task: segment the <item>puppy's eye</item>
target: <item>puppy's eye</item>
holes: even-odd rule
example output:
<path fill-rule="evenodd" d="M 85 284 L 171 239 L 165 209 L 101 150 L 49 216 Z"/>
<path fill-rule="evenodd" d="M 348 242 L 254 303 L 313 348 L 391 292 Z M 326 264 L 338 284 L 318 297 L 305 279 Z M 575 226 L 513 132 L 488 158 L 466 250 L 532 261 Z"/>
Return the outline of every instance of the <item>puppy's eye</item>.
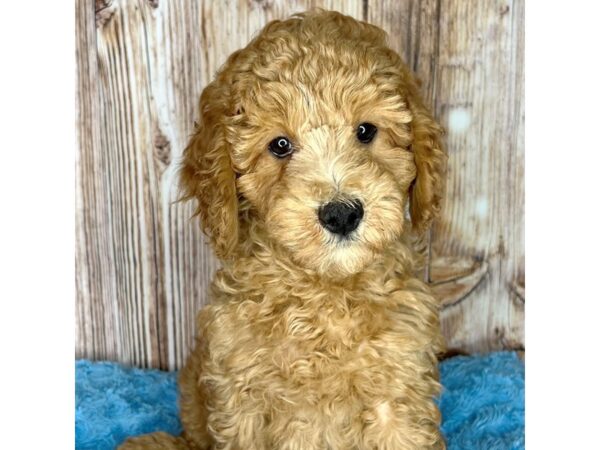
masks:
<path fill-rule="evenodd" d="M 377 127 L 370 123 L 363 123 L 358 126 L 356 133 L 358 140 L 362 143 L 370 143 L 376 135 L 377 131 Z"/>
<path fill-rule="evenodd" d="M 269 145 L 269 151 L 275 156 L 279 158 L 283 158 L 289 155 L 293 152 L 293 148 L 292 144 L 288 138 L 281 136 L 272 140 Z"/>

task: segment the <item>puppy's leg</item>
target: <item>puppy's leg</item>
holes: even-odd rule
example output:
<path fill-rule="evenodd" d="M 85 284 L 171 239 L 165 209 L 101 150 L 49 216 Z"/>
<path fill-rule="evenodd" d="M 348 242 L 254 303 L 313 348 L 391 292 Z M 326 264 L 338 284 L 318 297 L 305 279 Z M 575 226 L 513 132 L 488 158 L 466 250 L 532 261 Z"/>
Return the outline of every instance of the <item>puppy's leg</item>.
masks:
<path fill-rule="evenodd" d="M 195 449 L 182 437 L 176 437 L 163 432 L 157 432 L 127 439 L 122 445 L 117 448 L 120 450 L 147 450 L 151 449 L 162 450 L 186 450 Z"/>
<path fill-rule="evenodd" d="M 200 359 L 196 348 L 190 355 L 185 365 L 181 371 L 179 379 L 179 401 L 181 420 L 184 431 L 184 436 L 194 449 L 206 449 L 211 448 L 213 440 L 207 429 L 207 412 L 205 406 L 207 402 L 206 394 L 200 381 Z"/>
<path fill-rule="evenodd" d="M 393 401 L 380 401 L 376 406 L 365 411 L 362 416 L 364 425 L 363 449 L 391 450 L 401 448 L 407 450 L 446 450 L 445 442 L 439 430 L 439 412 L 433 401 L 427 402 L 421 401 L 418 408 L 414 407 L 414 403 L 401 403 Z"/>

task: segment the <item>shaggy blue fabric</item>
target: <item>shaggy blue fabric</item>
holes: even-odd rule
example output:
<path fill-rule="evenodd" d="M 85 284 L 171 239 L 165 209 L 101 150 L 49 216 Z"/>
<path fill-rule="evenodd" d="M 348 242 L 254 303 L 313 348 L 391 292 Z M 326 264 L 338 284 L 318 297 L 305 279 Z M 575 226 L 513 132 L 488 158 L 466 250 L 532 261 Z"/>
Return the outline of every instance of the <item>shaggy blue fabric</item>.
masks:
<path fill-rule="evenodd" d="M 449 450 L 515 450 L 524 449 L 524 365 L 514 352 L 499 352 L 481 356 L 455 357 L 441 363 L 440 371 L 444 389 L 439 403 L 444 420 L 442 428 L 447 440 Z M 127 368 L 114 363 L 81 361 L 76 361 L 76 449 L 112 450 L 127 437 L 155 431 L 165 431 L 172 434 L 179 434 L 182 428 L 178 419 L 176 373 Z"/>
<path fill-rule="evenodd" d="M 178 416 L 176 373 L 128 368 L 114 363 L 80 360 L 76 362 L 76 402 L 75 427 L 76 449 L 103 450 L 113 449 L 124 441 L 126 437 L 157 431 L 165 431 L 175 435 L 182 432 Z"/>
<path fill-rule="evenodd" d="M 439 404 L 443 419 L 442 430 L 447 440 L 448 450 L 517 450 L 524 449 L 524 365 L 515 352 L 499 352 L 481 356 L 459 356 L 443 361 L 440 365 L 440 372 L 443 389 Z"/>

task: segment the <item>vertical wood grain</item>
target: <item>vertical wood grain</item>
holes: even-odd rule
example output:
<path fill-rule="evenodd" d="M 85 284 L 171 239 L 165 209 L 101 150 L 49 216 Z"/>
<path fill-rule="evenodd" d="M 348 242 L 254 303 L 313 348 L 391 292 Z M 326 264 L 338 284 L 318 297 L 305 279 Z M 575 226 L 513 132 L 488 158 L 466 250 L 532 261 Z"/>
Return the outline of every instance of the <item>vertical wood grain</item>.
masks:
<path fill-rule="evenodd" d="M 444 313 L 444 329 L 452 346 L 475 350 L 522 345 L 524 286 L 523 259 L 523 149 L 522 68 L 523 58 L 522 1 L 498 2 L 454 2 L 435 0 L 226 0 L 222 2 L 182 0 L 80 0 L 76 1 L 77 28 L 77 81 L 79 150 L 76 161 L 77 249 L 76 357 L 111 359 L 136 365 L 174 369 L 182 366 L 193 339 L 195 314 L 206 301 L 207 286 L 218 265 L 199 229 L 197 219 L 191 217 L 194 205 L 178 202 L 177 177 L 179 159 L 196 120 L 199 94 L 231 52 L 245 45 L 268 21 L 313 7 L 337 10 L 383 27 L 390 33 L 390 43 L 420 76 L 427 101 L 448 130 L 450 161 L 449 196 L 443 218 L 433 231 L 432 282 L 449 304 Z M 451 126 L 468 117 L 466 130 Z"/>
<path fill-rule="evenodd" d="M 98 168 L 104 166 L 106 154 L 101 149 L 100 130 L 102 110 L 98 101 L 99 91 L 99 73 L 96 48 L 95 12 L 92 4 L 79 1 L 76 5 L 77 25 L 77 35 L 76 48 L 78 65 L 77 78 L 78 135 L 80 149 L 76 157 L 76 200 L 77 204 L 76 225 L 76 285 L 77 289 L 76 316 L 77 357 L 120 359 L 122 355 L 114 331 L 115 326 L 109 306 L 115 297 L 114 282 L 108 263 L 113 259 L 112 246 L 108 245 L 110 238 L 107 234 L 110 230 L 109 208 L 100 196 L 106 191 L 106 177 L 99 175 Z"/>
<path fill-rule="evenodd" d="M 485 279 L 469 297 L 445 311 L 444 330 L 451 346 L 481 351 L 505 348 L 519 348 L 523 346 L 523 304 L 515 295 L 511 286 L 524 286 L 524 152 L 523 129 L 524 122 L 523 45 L 523 1 L 462 2 L 442 3 L 440 16 L 454 18 L 440 23 L 439 70 L 436 91 L 436 111 L 448 129 L 448 143 L 451 153 L 448 192 L 444 216 L 434 231 L 434 250 L 439 255 L 469 256 L 486 262 L 488 269 Z"/>

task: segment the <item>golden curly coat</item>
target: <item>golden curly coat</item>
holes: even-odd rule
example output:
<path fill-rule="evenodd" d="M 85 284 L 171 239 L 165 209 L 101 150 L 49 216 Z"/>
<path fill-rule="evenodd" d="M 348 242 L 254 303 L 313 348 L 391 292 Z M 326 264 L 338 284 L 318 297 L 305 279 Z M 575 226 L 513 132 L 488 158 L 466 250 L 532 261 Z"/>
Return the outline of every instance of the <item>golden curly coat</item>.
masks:
<path fill-rule="evenodd" d="M 411 244 L 439 211 L 446 158 L 440 143 L 442 131 L 422 104 L 415 79 L 396 53 L 387 47 L 383 30 L 337 13 L 317 10 L 269 23 L 247 47 L 231 55 L 212 83 L 206 87 L 200 98 L 201 120 L 184 154 L 181 178 L 187 197 L 197 199 L 202 224 L 223 264 L 211 287 L 212 301 L 198 315 L 196 346 L 180 376 L 180 405 L 184 434 L 179 438 L 160 433 L 129 439 L 122 449 L 158 448 L 173 449 L 307 450 L 318 449 L 443 449 L 445 445 L 439 431 L 440 415 L 433 398 L 439 393 L 436 355 L 442 348 L 437 307 L 425 284 L 413 275 L 420 259 Z M 355 230 L 345 236 L 327 230 L 318 212 L 328 203 L 351 205 L 359 201 L 365 211 Z M 357 129 L 364 123 L 376 125 L 376 133 L 369 143 L 357 138 Z M 283 137 L 290 155 L 278 157 L 268 150 Z"/>

